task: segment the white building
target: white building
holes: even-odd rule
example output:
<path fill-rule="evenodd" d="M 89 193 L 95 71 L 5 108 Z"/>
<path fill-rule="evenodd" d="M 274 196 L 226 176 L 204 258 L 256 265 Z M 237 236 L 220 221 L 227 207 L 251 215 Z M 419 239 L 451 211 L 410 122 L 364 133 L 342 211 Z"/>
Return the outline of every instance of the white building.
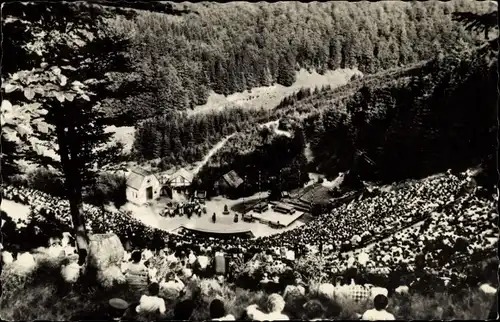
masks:
<path fill-rule="evenodd" d="M 127 179 L 126 197 L 130 202 L 141 205 L 149 201 L 157 199 L 160 197 L 161 184 L 157 177 L 154 174 L 142 169 L 133 169 Z"/>

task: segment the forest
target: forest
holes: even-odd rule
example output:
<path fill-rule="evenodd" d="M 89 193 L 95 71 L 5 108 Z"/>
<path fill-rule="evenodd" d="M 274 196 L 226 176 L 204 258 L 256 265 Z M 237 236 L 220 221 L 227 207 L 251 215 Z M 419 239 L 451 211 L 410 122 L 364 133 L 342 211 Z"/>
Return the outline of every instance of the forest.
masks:
<path fill-rule="evenodd" d="M 249 128 L 255 124 L 267 120 L 269 112 L 262 110 L 246 110 L 239 108 L 231 108 L 222 111 L 192 116 L 188 116 L 174 112 L 147 120 L 140 124 L 137 129 L 134 145 L 134 158 L 140 161 L 158 159 L 156 166 L 162 170 L 166 170 L 174 166 L 183 165 L 201 160 L 210 148 L 226 136 Z"/>
<path fill-rule="evenodd" d="M 9 53 L 3 59 L 9 62 L 1 74 L 12 83 L 8 92 L 13 104 L 30 106 L 31 100 L 50 100 L 56 107 L 45 118 L 48 123 L 62 129 L 69 120 L 79 120 L 76 136 L 98 147 L 110 138 L 103 131 L 103 123 L 136 126 L 136 137 L 132 157 L 138 161 L 155 160 L 160 170 L 198 161 L 212 146 L 228 135 L 236 133 L 199 176 L 209 183 L 231 169 L 255 178 L 259 172 L 275 185 L 280 168 L 301 169 L 312 168 L 331 175 L 350 169 L 370 180 L 420 175 L 479 160 L 494 143 L 482 138 L 491 138 L 496 78 L 495 67 L 477 56 L 472 48 L 485 40 L 482 34 L 469 32 L 462 24 L 452 19 L 454 12 L 486 12 L 489 3 L 465 1 L 435 2 L 394 2 L 362 3 L 341 2 L 319 3 L 215 3 L 185 4 L 182 14 L 169 16 L 143 10 L 133 16 L 118 14 L 108 15 L 96 26 L 71 11 L 82 28 L 81 38 L 87 37 L 86 27 L 100 35 L 83 48 L 67 44 L 63 31 L 68 27 L 48 12 L 39 20 L 35 9 L 31 12 L 37 32 L 32 31 L 29 47 L 22 43 L 3 42 Z M 296 69 L 303 68 L 320 71 L 345 67 L 359 68 L 366 75 L 339 88 L 305 89 L 283 100 L 275 110 L 246 110 L 235 108 L 195 115 L 183 111 L 204 102 L 212 91 L 226 95 L 258 86 L 293 83 Z M 299 138 L 275 137 L 259 130 L 256 125 L 280 119 L 282 125 L 288 122 Z M 100 158 L 106 163 L 112 154 L 103 152 L 96 156 L 91 153 L 79 167 L 86 170 Z M 303 147 L 308 143 L 315 157 L 309 166 L 298 148 L 288 149 L 286 144 Z M 29 69 L 41 65 L 61 66 L 69 77 L 62 75 L 60 69 L 41 67 L 42 76 L 30 74 Z M 2 158 L 2 168 L 14 173 L 9 167 L 18 156 L 13 152 Z M 73 142 L 61 131 L 51 134 L 52 141 Z M 57 90 L 45 83 L 45 74 L 61 82 Z M 15 57 L 24 55 L 37 63 L 15 64 Z M 18 69 L 25 69 L 21 85 L 10 73 Z M 26 32 L 28 27 L 12 22 L 10 32 Z M 70 88 L 82 83 L 88 84 L 91 99 L 78 88 Z M 73 106 L 77 91 L 79 109 L 62 109 L 61 105 Z M 277 159 L 281 160 L 263 175 L 262 170 Z M 14 149 L 4 137 L 3 151 Z M 84 155 L 93 150 L 85 146 L 85 151 L 75 151 Z M 40 37 L 53 39 L 53 43 L 40 41 Z M 89 131 L 91 124 L 96 124 L 95 133 Z M 252 170 L 244 165 L 257 162 Z M 38 52 L 59 54 L 39 56 Z M 12 15 L 20 8 L 11 7 Z M 48 43 L 46 47 L 38 48 L 40 43 Z"/>
<path fill-rule="evenodd" d="M 482 12 L 488 10 L 488 3 L 462 0 L 446 2 L 431 1 L 425 2 L 392 1 L 372 3 L 335 2 L 319 3 L 284 2 L 276 3 L 187 3 L 184 7 L 195 12 L 181 15 L 165 15 L 146 11 L 142 12 L 133 20 L 120 17 L 110 20 L 110 25 L 115 33 L 127 37 L 130 43 L 127 50 L 134 67 L 134 73 L 128 76 L 139 81 L 134 86 L 127 89 L 130 95 L 125 98 L 114 98 L 103 101 L 111 122 L 132 125 L 138 120 L 160 115 L 173 110 L 183 110 L 205 103 L 211 91 L 225 95 L 260 86 L 266 86 L 277 83 L 287 86 L 294 82 L 296 69 L 303 68 L 320 72 L 341 68 L 356 67 L 364 73 L 369 74 L 430 59 L 440 52 L 447 52 L 458 45 L 463 47 L 476 44 L 478 40 L 476 35 L 465 31 L 462 25 L 452 20 L 451 14 L 456 11 Z"/>
<path fill-rule="evenodd" d="M 247 183 L 235 193 L 246 195 L 259 191 L 258 187 L 272 191 L 278 187 L 283 190 L 290 190 L 307 181 L 307 177 L 301 176 L 306 171 L 317 171 L 332 179 L 340 172 L 348 171 L 362 180 L 386 183 L 412 178 L 419 178 L 450 169 L 455 172 L 480 163 L 485 172 L 483 186 L 492 187 L 495 183 L 496 120 L 497 97 L 496 86 L 498 79 L 496 57 L 486 56 L 476 49 L 471 51 L 440 56 L 425 63 L 388 73 L 380 73 L 335 89 L 326 88 L 316 91 L 300 91 L 284 100 L 280 108 L 271 113 L 270 119 L 280 118 L 280 127 L 294 132 L 294 138 L 279 137 L 267 131 L 254 129 L 251 133 L 240 133 L 232 138 L 210 161 L 199 174 L 202 188 L 212 191 L 214 182 L 228 171 L 235 170 L 254 184 Z M 304 147 L 309 142 L 314 159 L 309 164 L 304 156 Z M 286 149 L 286 145 L 297 148 Z"/>
<path fill-rule="evenodd" d="M 292 102 L 281 114 L 290 115 L 301 115 L 300 111 L 309 111 L 305 116 L 295 118 L 302 124 L 314 155 L 314 165 L 319 172 L 334 176 L 340 171 L 350 170 L 366 180 L 390 182 L 410 177 L 420 177 L 449 169 L 457 170 L 487 160 L 496 148 L 496 85 L 498 81 L 497 60 L 482 56 L 474 52 L 439 57 L 416 69 L 409 69 L 397 77 L 384 81 L 383 75 L 379 81 L 373 79 L 368 82 L 360 81 L 357 87 L 351 85 L 334 90 L 335 93 L 348 92 L 350 87 L 356 88 L 352 93 L 333 100 L 332 93 L 321 92 L 305 100 Z"/>
<path fill-rule="evenodd" d="M 271 191 L 272 195 L 276 195 L 275 192 L 288 191 L 300 187 L 309 180 L 307 169 L 307 161 L 303 154 L 305 143 L 305 138 L 301 129 L 297 129 L 291 138 L 273 133 L 266 128 L 260 129 L 255 127 L 246 132 L 239 133 L 230 139 L 227 144 L 212 157 L 207 165 L 203 167 L 195 180 L 196 185 L 193 189 L 204 189 L 210 194 L 215 193 L 214 183 L 229 171 L 234 170 L 244 181 L 238 189 L 229 189 L 229 194 L 238 197 L 251 195 L 260 191 Z"/>

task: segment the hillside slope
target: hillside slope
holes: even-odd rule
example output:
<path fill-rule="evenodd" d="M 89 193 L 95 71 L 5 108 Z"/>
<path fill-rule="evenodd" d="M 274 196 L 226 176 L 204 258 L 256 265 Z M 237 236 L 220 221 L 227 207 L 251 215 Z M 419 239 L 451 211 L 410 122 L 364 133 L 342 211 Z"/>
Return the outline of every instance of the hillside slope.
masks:
<path fill-rule="evenodd" d="M 295 80 L 295 72 L 301 68 L 323 72 L 340 68 L 356 68 L 365 74 L 413 63 L 431 58 L 439 52 L 448 52 L 459 43 L 468 46 L 476 44 L 477 37 L 465 31 L 459 23 L 453 21 L 451 14 L 457 11 L 485 12 L 489 10 L 488 3 L 456 0 L 448 2 L 414 2 L 392 1 L 372 3 L 336 2 L 320 3 L 283 2 L 255 4 L 246 2 L 184 4 L 188 9 L 197 12 L 180 16 L 165 15 L 141 11 L 136 20 L 115 19 L 110 25 L 116 32 L 127 35 L 133 41 L 128 53 L 134 58 L 136 74 L 141 80 L 141 88 L 129 88 L 136 97 L 118 102 L 114 100 L 108 101 L 108 109 L 111 114 L 121 114 L 126 122 L 132 123 L 136 120 L 163 113 L 167 110 L 182 110 L 205 104 L 211 91 L 225 96 L 258 87 L 278 84 L 289 87 Z"/>
<path fill-rule="evenodd" d="M 281 110 L 280 116 L 293 115 L 302 122 L 319 170 L 334 176 L 340 171 L 352 169 L 367 180 L 394 180 L 415 176 L 419 177 L 453 168 L 459 169 L 479 163 L 495 150 L 496 108 L 497 104 L 496 85 L 498 80 L 496 60 L 492 62 L 473 53 L 459 58 L 453 56 L 441 57 L 423 64 L 396 72 L 360 80 L 329 92 L 318 93 L 302 101 L 295 102 Z"/>
<path fill-rule="evenodd" d="M 496 86 L 498 78 L 496 71 L 497 62 L 478 56 L 475 52 L 468 54 L 442 56 L 430 61 L 365 77 L 335 89 L 324 89 L 299 99 L 295 95 L 268 116 L 270 120 L 281 119 L 281 123 L 296 129 L 295 134 L 304 132 L 306 141 L 298 144 L 303 147 L 310 146 L 309 160 L 314 160 L 308 169 L 334 178 L 341 172 L 349 170 L 364 180 L 390 182 L 415 177 L 422 177 L 450 169 L 459 170 L 485 162 L 492 162 L 496 144 Z M 236 135 L 221 151 L 213 157 L 208 169 L 200 173 L 205 176 L 203 180 L 213 181 L 215 168 L 238 169 L 245 173 L 249 157 L 257 150 L 273 149 L 273 138 L 261 130 Z M 280 174 L 267 168 L 271 151 L 263 152 L 264 164 L 253 164 L 249 182 L 258 181 L 257 174 L 259 170 L 265 175 L 261 178 L 264 183 Z M 294 159 L 290 158 L 283 166 L 288 168 Z M 267 139 L 272 143 L 264 144 Z"/>

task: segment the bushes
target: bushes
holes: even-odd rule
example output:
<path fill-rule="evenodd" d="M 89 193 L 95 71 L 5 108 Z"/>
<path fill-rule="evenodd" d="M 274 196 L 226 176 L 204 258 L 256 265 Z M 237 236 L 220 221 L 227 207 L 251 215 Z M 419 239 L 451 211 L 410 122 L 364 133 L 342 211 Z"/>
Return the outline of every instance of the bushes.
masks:
<path fill-rule="evenodd" d="M 61 197 L 65 196 L 65 190 L 63 178 L 61 176 L 58 172 L 44 168 L 38 168 L 34 170 L 27 173 L 26 176 L 15 176 L 14 181 L 18 184 L 23 185 L 33 189 L 42 191 L 52 195 Z"/>
<path fill-rule="evenodd" d="M 112 202 L 118 209 L 127 202 L 126 195 L 126 177 L 119 175 L 107 173 L 101 173 L 98 177 L 95 183 L 88 191 L 85 198 L 87 202 L 98 206 L 102 206 Z"/>

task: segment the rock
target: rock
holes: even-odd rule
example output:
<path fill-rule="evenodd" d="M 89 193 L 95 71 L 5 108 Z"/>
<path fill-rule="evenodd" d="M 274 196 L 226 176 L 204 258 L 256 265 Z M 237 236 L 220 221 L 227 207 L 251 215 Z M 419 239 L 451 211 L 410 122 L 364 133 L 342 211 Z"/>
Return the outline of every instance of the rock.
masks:
<path fill-rule="evenodd" d="M 113 286 L 122 284 L 126 283 L 126 279 L 121 270 L 120 267 L 116 266 L 117 265 L 113 265 L 108 267 L 103 270 L 98 270 L 97 276 L 97 280 L 98 282 L 102 287 L 109 288 L 113 287 Z"/>
<path fill-rule="evenodd" d="M 98 270 L 98 271 L 107 269 L 109 267 L 116 266 L 118 270 L 124 258 L 124 247 L 116 234 L 112 233 L 106 234 L 95 234 L 90 236 L 88 262 L 90 266 Z"/>

